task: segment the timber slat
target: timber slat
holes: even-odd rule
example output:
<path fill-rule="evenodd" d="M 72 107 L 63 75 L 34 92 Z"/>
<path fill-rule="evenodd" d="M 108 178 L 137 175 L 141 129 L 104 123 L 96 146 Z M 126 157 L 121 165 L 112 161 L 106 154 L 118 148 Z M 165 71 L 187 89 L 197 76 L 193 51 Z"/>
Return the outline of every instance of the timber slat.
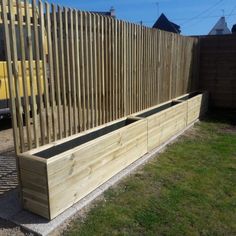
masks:
<path fill-rule="evenodd" d="M 38 105 L 39 116 L 40 124 L 40 131 L 41 145 L 43 145 L 46 143 L 45 138 L 46 129 L 45 128 L 45 119 L 44 112 L 43 97 L 42 78 L 40 72 L 41 65 L 40 64 L 40 50 L 39 39 L 38 20 L 39 22 L 38 13 L 38 7 L 36 4 L 36 0 L 34 0 L 32 1 L 33 15 L 33 29 L 34 35 L 33 33 L 34 43 L 34 49 L 35 61 L 36 73 L 36 77 Z"/>
<path fill-rule="evenodd" d="M 19 35 L 20 41 L 21 65 L 21 71 L 23 86 L 25 100 L 24 98 L 24 109 L 26 126 L 27 140 L 28 148 L 31 149 L 32 147 L 32 140 L 31 129 L 30 120 L 29 101 L 29 94 L 27 82 L 26 64 L 25 45 L 24 39 L 23 22 L 22 4 L 19 0 L 17 3 L 17 12 L 19 17 L 18 21 L 19 25 Z"/>
<path fill-rule="evenodd" d="M 58 129 L 57 122 L 57 109 L 55 99 L 55 88 L 54 77 L 53 54 L 52 47 L 51 22 L 50 5 L 47 3 L 45 3 L 46 13 L 46 25 L 47 37 L 48 55 L 48 59 L 49 71 L 48 75 L 49 79 L 49 96 L 52 113 L 53 133 L 53 139 L 56 140 L 57 140 L 57 127 Z"/>
<path fill-rule="evenodd" d="M 40 48 L 42 67 L 42 73 L 41 77 L 44 82 L 43 84 L 44 92 L 44 103 L 46 116 L 46 120 L 47 126 L 46 124 L 47 130 L 47 142 L 49 143 L 51 142 L 52 134 L 52 121 L 51 108 L 49 98 L 49 88 L 47 80 L 48 80 L 47 71 L 47 64 L 46 53 L 46 49 L 45 28 L 44 6 L 41 1 L 39 1 L 39 8 L 40 28 Z"/>

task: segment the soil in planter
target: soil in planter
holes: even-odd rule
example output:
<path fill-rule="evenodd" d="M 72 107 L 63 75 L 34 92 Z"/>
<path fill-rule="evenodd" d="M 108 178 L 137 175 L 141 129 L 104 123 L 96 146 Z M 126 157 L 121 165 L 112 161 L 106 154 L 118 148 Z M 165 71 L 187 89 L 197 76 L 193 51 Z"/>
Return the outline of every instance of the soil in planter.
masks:
<path fill-rule="evenodd" d="M 127 119 L 125 120 L 124 120 L 106 127 L 100 129 L 93 132 L 89 133 L 77 138 L 73 139 L 69 141 L 47 149 L 42 151 L 35 154 L 33 155 L 40 157 L 47 159 L 48 159 L 54 156 L 62 153 L 69 150 L 81 145 L 85 143 L 105 135 L 119 129 L 129 125 L 137 121 L 138 120 L 132 119 Z"/>
<path fill-rule="evenodd" d="M 165 104 L 161 106 L 148 111 L 141 114 L 136 117 L 146 118 L 150 116 L 160 112 L 164 110 L 174 106 L 182 102 L 180 101 L 172 101 L 172 102 Z"/>

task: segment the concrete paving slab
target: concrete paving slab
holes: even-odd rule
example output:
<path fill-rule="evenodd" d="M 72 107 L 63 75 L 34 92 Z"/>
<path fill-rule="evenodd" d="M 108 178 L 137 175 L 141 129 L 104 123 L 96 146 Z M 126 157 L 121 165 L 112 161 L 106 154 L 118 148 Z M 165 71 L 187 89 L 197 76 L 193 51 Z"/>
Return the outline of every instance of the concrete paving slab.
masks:
<path fill-rule="evenodd" d="M 17 189 L 16 189 L 9 192 L 2 197 L 0 199 L 0 218 L 7 220 L 11 220 L 12 217 L 16 215 L 16 214 L 22 210 L 22 208 L 20 204 L 19 198 L 19 194 Z"/>
<path fill-rule="evenodd" d="M 46 236 L 66 221 L 73 217 L 77 213 L 84 207 L 90 203 L 112 186 L 117 183 L 123 178 L 132 173 L 134 170 L 143 165 L 148 161 L 157 156 L 167 145 L 171 143 L 181 135 L 188 129 L 192 127 L 195 124 L 192 124 L 176 135 L 161 146 L 148 153 L 136 161 L 113 177 L 88 195 L 77 203 L 75 204 L 60 215 L 51 221 L 49 221 L 41 217 L 24 210 L 21 208 L 20 204 L 17 190 L 12 191 L 5 196 L 0 198 L 0 218 L 10 221 L 18 225 L 31 232 L 35 233 L 39 235 Z"/>
<path fill-rule="evenodd" d="M 16 160 L 14 154 L 12 155 L 5 155 L 6 153 L 3 156 L 1 153 L 0 158 L 0 197 L 4 195 L 8 192 L 16 188 L 17 188 L 18 184 L 17 174 L 16 167 Z"/>

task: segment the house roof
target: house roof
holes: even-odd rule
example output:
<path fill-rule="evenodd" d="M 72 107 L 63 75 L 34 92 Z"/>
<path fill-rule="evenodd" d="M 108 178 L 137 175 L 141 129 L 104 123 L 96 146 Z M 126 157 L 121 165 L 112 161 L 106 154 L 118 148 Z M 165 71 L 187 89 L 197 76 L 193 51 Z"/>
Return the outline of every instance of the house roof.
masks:
<path fill-rule="evenodd" d="M 209 35 L 217 35 L 221 34 L 222 35 L 227 34 L 231 34 L 231 32 L 227 25 L 225 18 L 226 17 L 221 17 L 209 33 Z"/>
<path fill-rule="evenodd" d="M 153 26 L 153 28 L 155 28 L 166 31 L 175 33 L 179 34 L 181 32 L 180 27 L 180 26 L 168 20 L 168 18 L 162 13 L 160 17 L 157 20 Z"/>

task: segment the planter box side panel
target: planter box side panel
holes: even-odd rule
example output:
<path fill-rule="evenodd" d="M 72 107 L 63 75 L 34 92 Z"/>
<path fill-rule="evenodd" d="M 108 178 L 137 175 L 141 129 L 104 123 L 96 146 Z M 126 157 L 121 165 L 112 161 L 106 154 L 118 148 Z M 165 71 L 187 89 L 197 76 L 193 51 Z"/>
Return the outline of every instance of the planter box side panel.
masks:
<path fill-rule="evenodd" d="M 174 135 L 176 134 L 186 127 L 187 109 L 187 102 L 182 102 L 182 103 L 173 107 L 167 109 L 167 110 L 160 113 L 152 116 L 148 118 L 148 151 L 150 151 L 159 146 L 165 142 Z"/>
<path fill-rule="evenodd" d="M 206 114 L 208 110 L 208 106 L 209 96 L 208 92 L 204 92 L 202 98 L 201 106 L 200 117 L 205 115 Z"/>
<path fill-rule="evenodd" d="M 47 174 L 47 168 L 46 163 L 41 162 L 29 157 L 24 157 L 23 155 L 19 157 L 19 167 L 21 183 L 21 189 L 24 209 L 28 210 L 39 215 L 44 217 L 50 220 L 49 206 Z"/>
<path fill-rule="evenodd" d="M 202 95 L 202 94 L 195 97 L 188 100 L 188 125 L 192 123 L 199 118 L 200 114 L 201 104 L 202 99 Z"/>
<path fill-rule="evenodd" d="M 51 218 L 53 218 L 94 190 L 113 176 L 129 165 L 142 156 L 147 153 L 147 120 L 142 120 L 103 137 L 88 143 L 75 150 L 73 154 L 63 157 L 48 164 L 49 193 L 50 197 L 50 206 Z"/>
<path fill-rule="evenodd" d="M 208 93 L 206 92 L 204 93 L 199 95 L 195 97 L 188 100 L 188 125 L 192 123 L 198 119 L 206 113 L 208 109 Z"/>

